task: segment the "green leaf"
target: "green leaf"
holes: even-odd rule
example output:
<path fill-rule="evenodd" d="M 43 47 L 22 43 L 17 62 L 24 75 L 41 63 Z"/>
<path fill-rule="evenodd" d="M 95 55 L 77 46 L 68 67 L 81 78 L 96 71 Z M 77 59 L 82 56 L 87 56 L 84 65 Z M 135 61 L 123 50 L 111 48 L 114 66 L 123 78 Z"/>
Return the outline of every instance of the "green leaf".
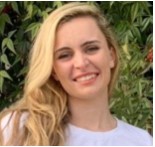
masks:
<path fill-rule="evenodd" d="M 12 79 L 9 75 L 5 70 L 0 70 L 0 77 L 6 78 L 12 81 Z"/>
<path fill-rule="evenodd" d="M 13 63 L 12 62 L 12 66 L 16 65 L 18 62 L 21 62 L 21 58 L 18 56 L 17 55 Z"/>
<path fill-rule="evenodd" d="M 146 29 L 150 22 L 150 18 L 145 18 L 142 23 L 142 31 L 144 31 Z"/>
<path fill-rule="evenodd" d="M 21 69 L 19 73 L 17 76 L 18 77 L 25 74 L 26 72 L 27 74 L 28 68 L 26 65 L 23 69 L 22 67 L 22 71 Z"/>
<path fill-rule="evenodd" d="M 19 14 L 19 11 L 18 7 L 17 2 L 11 2 L 11 7 L 12 5 L 13 10 Z"/>
<path fill-rule="evenodd" d="M 124 52 L 125 53 L 128 60 L 132 59 L 131 58 L 131 56 L 129 52 L 129 48 L 127 43 L 123 45 L 122 48 Z"/>
<path fill-rule="evenodd" d="M 139 95 L 141 98 L 142 94 L 142 84 L 140 80 L 138 82 L 138 89 Z"/>
<path fill-rule="evenodd" d="M 41 23 L 37 22 L 30 24 L 27 28 L 25 32 L 31 31 L 35 29 L 40 27 Z"/>
<path fill-rule="evenodd" d="M 24 20 L 26 20 L 32 17 L 33 11 L 33 5 L 31 4 L 30 3 L 27 7 L 27 14 Z"/>
<path fill-rule="evenodd" d="M 153 34 L 152 33 L 150 34 L 149 35 L 146 40 L 146 44 L 149 45 L 151 44 L 152 46 L 153 38 Z"/>
<path fill-rule="evenodd" d="M 54 8 L 56 6 L 58 8 L 62 6 L 63 5 L 62 1 L 54 1 Z"/>
<path fill-rule="evenodd" d="M 28 14 L 31 18 L 33 11 L 33 5 L 31 3 L 30 6 L 29 4 L 27 8 Z"/>
<path fill-rule="evenodd" d="M 6 2 L 2 1 L 4 2 L 0 2 L 0 12 L 3 10 L 6 4 Z"/>
<path fill-rule="evenodd" d="M 137 38 L 140 42 L 141 40 L 141 35 L 139 29 L 136 27 L 134 26 L 130 29 L 132 29 L 132 32 L 134 36 L 134 38 Z"/>
<path fill-rule="evenodd" d="M 18 7 L 17 2 L 13 1 L 15 2 L 11 2 L 11 7 L 12 5 L 13 10 L 19 14 L 19 10 Z"/>
<path fill-rule="evenodd" d="M 3 88 L 4 78 L 0 76 L 0 90 L 2 93 Z"/>
<path fill-rule="evenodd" d="M 131 20 L 133 23 L 136 18 L 137 18 L 139 9 L 139 4 L 140 3 L 136 2 L 132 5 L 131 10 Z"/>
<path fill-rule="evenodd" d="M 2 34 L 3 36 L 5 27 L 5 23 L 1 18 L 0 20 L 0 34 Z"/>
<path fill-rule="evenodd" d="M 12 51 L 15 55 L 16 53 L 16 51 L 15 51 L 13 43 L 11 39 L 9 38 L 5 38 L 4 40 L 3 38 L 2 45 L 2 50 L 6 45 L 10 51 Z"/>
<path fill-rule="evenodd" d="M 49 7 L 45 10 L 47 13 L 48 13 L 52 11 L 53 9 Z"/>
<path fill-rule="evenodd" d="M 151 14 L 149 7 L 152 6 L 146 1 L 141 1 L 140 4 L 141 4 L 141 8 L 144 8 L 142 9 L 146 11 L 148 15 L 152 15 Z"/>
<path fill-rule="evenodd" d="M 17 31 L 15 30 L 12 31 L 8 33 L 8 38 L 9 38 L 13 37 L 11 36 Z"/>
<path fill-rule="evenodd" d="M 37 23 L 33 23 L 29 25 L 25 32 L 31 31 L 31 39 L 33 40 L 37 33 L 41 25 L 41 23 L 35 22 Z"/>
<path fill-rule="evenodd" d="M 5 38 L 4 40 L 3 38 L 2 45 L 2 49 L 6 46 L 7 42 L 7 38 Z"/>
<path fill-rule="evenodd" d="M 37 34 L 40 27 L 39 25 L 37 28 L 36 26 L 36 28 L 32 30 L 31 34 L 32 40 L 34 39 Z"/>
<path fill-rule="evenodd" d="M 10 67 L 10 63 L 6 55 L 7 54 L 2 54 L 0 59 L 2 63 L 3 62 L 5 64 L 9 65 Z"/>
<path fill-rule="evenodd" d="M 48 16 L 48 13 L 45 11 L 44 10 L 41 14 L 43 18 L 44 21 Z"/>
<path fill-rule="evenodd" d="M 16 54 L 13 43 L 11 39 L 8 39 L 7 46 L 10 50 L 11 51 Z"/>
<path fill-rule="evenodd" d="M 116 1 L 110 1 L 110 10 L 112 7 L 115 2 Z"/>
<path fill-rule="evenodd" d="M 1 14 L 0 15 L 0 32 L 3 36 L 4 33 L 5 25 L 7 23 L 12 24 L 12 23 L 8 14 L 4 13 L 3 13 Z"/>
<path fill-rule="evenodd" d="M 6 22 L 12 25 L 12 23 L 8 14 L 4 13 L 3 12 L 0 16 L 1 20 L 2 21 Z"/>
<path fill-rule="evenodd" d="M 8 14 L 4 13 L 3 13 L 1 14 L 0 15 L 0 33 L 3 35 L 4 34 L 5 24 L 8 23 L 12 25 L 12 23 Z"/>

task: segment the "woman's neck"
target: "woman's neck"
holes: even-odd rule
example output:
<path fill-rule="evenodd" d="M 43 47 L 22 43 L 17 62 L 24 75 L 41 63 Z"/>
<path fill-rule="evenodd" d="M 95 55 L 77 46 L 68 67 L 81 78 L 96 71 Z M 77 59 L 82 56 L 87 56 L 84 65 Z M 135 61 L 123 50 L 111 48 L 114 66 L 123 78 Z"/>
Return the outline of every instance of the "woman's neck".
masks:
<path fill-rule="evenodd" d="M 108 98 L 106 97 L 101 97 L 103 98 L 84 99 L 74 98 L 70 98 L 69 101 L 69 107 L 71 114 L 71 116 L 70 123 L 79 127 L 94 131 L 107 131 L 112 129 L 116 127 L 117 126 L 116 121 L 111 114 L 108 105 Z"/>

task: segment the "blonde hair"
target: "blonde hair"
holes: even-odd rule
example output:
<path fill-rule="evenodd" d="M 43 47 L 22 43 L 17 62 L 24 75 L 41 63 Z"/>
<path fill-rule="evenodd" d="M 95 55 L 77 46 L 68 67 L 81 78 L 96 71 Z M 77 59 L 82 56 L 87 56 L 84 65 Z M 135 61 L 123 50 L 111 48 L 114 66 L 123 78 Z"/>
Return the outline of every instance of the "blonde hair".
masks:
<path fill-rule="evenodd" d="M 118 49 L 117 44 L 110 29 L 109 25 L 105 18 L 102 14 L 97 7 L 89 5 L 84 3 L 80 3 L 74 2 L 75 3 L 70 3 L 63 6 L 51 13 L 48 17 L 43 23 L 37 36 L 34 44 L 30 54 L 29 72 L 28 73 L 26 79 L 23 98 L 15 105 L 6 111 L 1 114 L 0 119 L 1 119 L 7 114 L 12 111 L 15 113 L 16 117 L 14 124 L 15 126 L 13 130 L 12 136 L 6 145 L 42 145 L 46 146 L 51 145 L 64 145 L 65 139 L 65 128 L 69 120 L 69 111 L 67 105 L 67 93 L 63 89 L 59 83 L 52 77 L 54 49 L 56 32 L 59 26 L 75 18 L 79 17 L 88 16 L 93 17 L 96 21 L 99 27 L 105 36 L 109 45 L 113 47 L 116 54 L 115 64 L 115 68 L 112 69 L 111 80 L 109 86 L 109 95 L 110 95 L 116 78 L 118 66 L 118 56 L 117 51 Z M 27 119 L 25 123 L 23 128 L 22 133 L 19 133 L 20 115 L 21 117 L 22 113 L 28 113 Z M 0 135 L 0 141 L 4 146 L 2 136 L 2 129 Z M 16 143 L 14 136 L 16 136 L 20 142 Z"/>

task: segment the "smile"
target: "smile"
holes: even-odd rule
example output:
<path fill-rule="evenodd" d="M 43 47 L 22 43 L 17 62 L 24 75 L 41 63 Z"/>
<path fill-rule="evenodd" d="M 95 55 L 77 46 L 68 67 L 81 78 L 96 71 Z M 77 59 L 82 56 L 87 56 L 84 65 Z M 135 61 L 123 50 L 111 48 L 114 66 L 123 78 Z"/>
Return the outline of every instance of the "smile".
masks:
<path fill-rule="evenodd" d="M 88 81 L 96 78 L 97 76 L 97 74 L 90 74 L 88 75 L 82 76 L 75 79 L 75 81 L 80 82 Z"/>

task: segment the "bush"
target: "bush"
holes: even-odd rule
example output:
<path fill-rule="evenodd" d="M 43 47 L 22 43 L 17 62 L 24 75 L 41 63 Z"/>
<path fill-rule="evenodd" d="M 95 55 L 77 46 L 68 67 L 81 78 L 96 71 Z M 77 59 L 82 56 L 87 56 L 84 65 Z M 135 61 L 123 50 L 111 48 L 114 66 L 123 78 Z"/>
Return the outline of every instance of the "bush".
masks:
<path fill-rule="evenodd" d="M 111 24 L 120 44 L 120 54 L 121 64 L 119 80 L 117 82 L 113 97 L 110 104 L 111 110 L 117 117 L 142 128 L 152 131 L 152 97 L 153 93 L 152 72 L 153 49 L 152 45 L 153 31 L 153 2 L 148 2 L 144 1 L 138 2 L 114 2 L 87 2 L 91 4 L 94 3 L 100 7 L 103 10 Z M 1 43 L 0 66 L 0 110 L 8 106 L 20 98 L 22 94 L 22 90 L 24 82 L 24 78 L 27 71 L 28 53 L 33 41 L 42 22 L 48 15 L 52 11 L 67 2 L 43 2 L 23 1 L 15 2 L 0 2 L 0 37 Z"/>

